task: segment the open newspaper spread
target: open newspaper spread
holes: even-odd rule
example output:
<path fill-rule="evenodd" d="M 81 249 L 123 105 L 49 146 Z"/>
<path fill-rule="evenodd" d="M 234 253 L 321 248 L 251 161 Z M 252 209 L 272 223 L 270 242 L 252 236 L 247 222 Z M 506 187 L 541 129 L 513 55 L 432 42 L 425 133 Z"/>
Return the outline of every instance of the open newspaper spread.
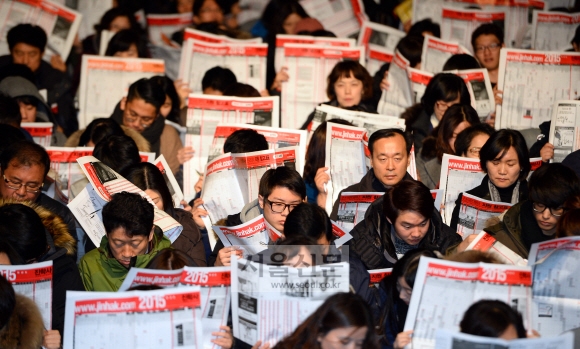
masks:
<path fill-rule="evenodd" d="M 542 122 L 551 120 L 554 103 L 558 100 L 574 100 L 580 95 L 580 53 L 521 50 L 511 49 L 501 49 L 497 89 L 503 92 L 503 103 L 497 106 L 495 124 L 497 129 L 502 128 L 524 129 L 529 128 L 537 128 Z"/>
<path fill-rule="evenodd" d="M 569 330 L 580 327 L 580 292 L 578 292 L 578 267 L 580 263 L 580 236 L 561 238 L 540 243 L 533 244 L 530 250 L 528 264 L 533 267 L 533 273 L 534 283 L 532 288 L 533 298 L 531 311 L 532 319 L 532 328 L 536 329 L 542 336 L 554 336 Z"/>
<path fill-rule="evenodd" d="M 474 234 L 484 229 L 489 224 L 489 220 L 500 215 L 512 206 L 510 203 L 496 202 L 485 200 L 464 192 L 462 196 L 460 209 L 459 212 L 459 220 L 457 226 L 457 232 L 464 239 L 468 236 Z"/>
<path fill-rule="evenodd" d="M 231 274 L 230 267 L 186 267 L 181 269 L 171 270 L 157 270 L 137 268 L 131 268 L 119 290 L 119 292 L 125 291 L 133 287 L 143 285 L 155 285 L 165 288 L 199 286 L 201 298 L 201 314 L 203 334 L 203 348 L 212 349 L 219 349 L 219 346 L 210 341 L 216 337 L 212 336 L 212 332 L 221 332 L 220 326 L 226 326 L 230 309 L 231 287 Z"/>
<path fill-rule="evenodd" d="M 332 32 L 338 37 L 348 37 L 359 32 L 361 21 L 367 20 L 363 5 L 361 0 L 302 0 L 300 3 L 304 9 L 310 16 L 319 20 L 325 29 Z"/>
<path fill-rule="evenodd" d="M 237 339 L 251 345 L 259 340 L 272 346 L 284 337 L 290 334 L 330 296 L 340 292 L 349 292 L 349 268 L 347 262 L 319 265 L 313 267 L 297 268 L 281 265 L 267 265 L 232 257 L 232 311 L 233 331 Z"/>
<path fill-rule="evenodd" d="M 477 112 L 481 122 L 485 122 L 489 116 L 495 109 L 495 100 L 489 76 L 487 69 L 481 69 L 459 70 L 453 71 L 453 73 L 463 78 L 467 86 L 471 96 L 472 105 Z"/>
<path fill-rule="evenodd" d="M 525 322 L 529 323 L 530 317 L 528 312 L 531 295 L 532 274 L 531 267 L 480 263 L 460 263 L 425 257 L 421 257 L 410 302 L 404 330 L 414 330 L 412 344 L 414 348 L 435 348 L 435 333 L 439 329 L 458 331 L 460 319 L 471 304 L 482 299 L 495 299 L 505 302 L 522 313 Z"/>
<path fill-rule="evenodd" d="M 200 289 L 198 285 L 185 288 L 176 288 L 142 291 L 116 292 L 81 292 L 67 291 L 63 345 L 64 349 L 87 348 L 118 348 L 135 349 L 152 347 L 163 349 L 183 348 L 194 349 L 203 348 L 203 327 Z"/>
<path fill-rule="evenodd" d="M 209 43 L 193 39 L 186 39 L 183 45 L 179 72 L 179 76 L 184 82 L 189 84 L 189 88 L 196 93 L 202 93 L 202 79 L 206 71 L 216 66 L 224 67 L 229 69 L 235 74 L 238 82 L 242 82 L 248 84 L 260 91 L 266 89 L 266 70 L 267 44 L 248 42 L 250 43 L 240 42 Z"/>
<path fill-rule="evenodd" d="M 169 45 L 170 43 L 172 34 L 181 30 L 182 30 L 193 23 L 191 13 L 185 13 L 181 14 L 147 14 L 146 18 L 149 42 L 154 45 Z"/>
<path fill-rule="evenodd" d="M 476 250 L 489 253 L 493 255 L 505 264 L 524 266 L 528 263 L 526 259 L 524 259 L 516 253 L 500 242 L 496 240 L 493 236 L 482 230 L 466 249 L 467 250 Z"/>
<path fill-rule="evenodd" d="M 349 233 L 360 221 L 364 220 L 364 216 L 367 209 L 370 205 L 373 202 L 385 194 L 382 192 L 343 192 L 339 198 L 339 204 L 336 224 Z"/>
<path fill-rule="evenodd" d="M 536 50 L 545 51 L 564 51 L 571 48 L 571 42 L 574 37 L 577 26 L 580 24 L 580 13 L 571 13 L 547 11 L 537 11 L 533 11 L 532 28 L 532 48 Z"/>
<path fill-rule="evenodd" d="M 120 101 L 122 96 L 126 95 L 131 84 L 142 78 L 149 78 L 158 75 L 164 75 L 165 71 L 165 64 L 163 60 L 138 58 L 106 57 L 89 55 L 82 55 L 81 76 L 79 90 L 79 127 L 84 129 L 94 118 L 103 117 L 108 118 L 113 112 L 116 106 Z"/>
<path fill-rule="evenodd" d="M 555 103 L 552 113 L 549 137 L 549 141 L 554 147 L 554 155 L 553 162 L 561 162 L 572 152 L 580 149 L 580 101 L 572 100 L 560 100 Z"/>
<path fill-rule="evenodd" d="M 163 211 L 157 208 L 147 194 L 97 159 L 92 156 L 86 156 L 76 159 L 89 182 L 86 188 L 72 201 L 68 205 L 68 207 L 89 237 L 95 246 L 99 246 L 102 238 L 106 234 L 102 220 L 102 209 L 106 203 L 110 201 L 112 196 L 117 193 L 124 192 L 135 193 L 147 199 L 154 207 L 154 225 L 158 226 L 163 232 L 166 237 L 173 243 L 181 233 L 183 227 L 173 218 Z"/>
<path fill-rule="evenodd" d="M 50 122 L 22 122 L 20 127 L 28 132 L 32 137 L 34 142 L 40 145 L 45 148 L 51 145 L 52 136 L 53 132 L 54 124 Z"/>
<path fill-rule="evenodd" d="M 212 145 L 212 141 L 218 124 L 229 123 L 245 123 L 264 126 L 279 127 L 279 97 L 261 97 L 253 98 L 191 94 L 188 99 L 187 125 L 187 132 L 184 145 L 192 147 L 195 151 L 194 157 L 183 165 L 184 177 L 184 196 L 188 201 L 195 197 L 194 186 L 206 166 Z"/>
<path fill-rule="evenodd" d="M 411 67 L 407 67 L 406 70 L 411 90 L 412 105 L 417 103 L 421 103 L 421 100 L 425 92 L 427 86 L 432 78 L 433 78 L 434 74 L 423 70 L 417 69 Z"/>
<path fill-rule="evenodd" d="M 262 43 L 262 38 L 241 39 L 237 39 L 229 37 L 225 35 L 218 35 L 203 31 L 198 30 L 191 28 L 186 28 L 184 31 L 184 36 L 183 40 L 184 42 L 188 39 L 194 39 L 200 41 L 212 43 Z"/>
<path fill-rule="evenodd" d="M 175 177 L 165 159 L 164 155 L 160 155 L 158 158 L 153 161 L 153 163 L 161 172 L 166 183 L 170 193 L 173 200 L 174 207 L 178 208 L 182 206 L 180 204 L 184 197 L 181 189 Z"/>
<path fill-rule="evenodd" d="M 476 336 L 449 330 L 442 329 L 436 331 L 436 338 L 435 349 L 448 349 L 467 348 L 490 349 L 494 348 L 511 349 L 532 349 L 547 348 L 570 349 L 574 348 L 574 335 L 571 333 L 566 333 L 556 337 L 540 338 L 529 338 L 509 340 L 510 341 L 497 338 Z"/>
<path fill-rule="evenodd" d="M 323 104 L 315 108 L 315 113 L 312 122 L 309 124 L 308 129 L 311 133 L 319 127 L 322 122 L 335 118 L 346 120 L 353 124 L 354 126 L 366 129 L 369 136 L 377 130 L 388 128 L 397 128 L 405 131 L 405 120 L 394 116 L 390 116 L 379 114 L 375 114 L 358 111 L 354 111 Z"/>
<path fill-rule="evenodd" d="M 245 257 L 256 254 L 268 248 L 268 243 L 270 239 L 269 226 L 262 214 L 259 216 L 247 222 L 240 225 L 231 227 L 221 226 L 213 226 L 213 229 L 220 239 L 225 247 L 232 246 L 236 246 L 243 250 Z"/>
<path fill-rule="evenodd" d="M 367 62 L 366 67 L 368 72 L 372 77 L 381 68 L 383 64 L 392 62 L 396 46 L 400 40 L 406 35 L 405 32 L 398 30 L 392 27 L 368 21 L 364 21 L 358 36 L 357 45 L 365 47 Z"/>
<path fill-rule="evenodd" d="M 472 52 L 473 50 L 471 43 L 472 34 L 477 28 L 483 24 L 490 23 L 496 24 L 501 28 L 505 28 L 505 12 L 500 10 L 461 9 L 454 7 L 443 6 L 442 10 L 441 33 L 441 38 L 445 40 L 455 41 Z"/>
<path fill-rule="evenodd" d="M 329 74 L 337 63 L 344 60 L 356 60 L 364 66 L 364 47 L 349 47 L 303 44 L 289 44 L 284 44 L 284 55 L 283 64 L 287 69 L 289 80 L 282 83 L 282 98 L 281 103 L 282 117 L 281 126 L 285 128 L 297 129 L 301 127 L 309 115 L 318 104 L 327 100 L 326 92 L 326 80 Z"/>
<path fill-rule="evenodd" d="M 31 299 L 37 305 L 43 320 L 44 326 L 47 330 L 52 328 L 52 318 L 53 274 L 53 261 L 48 261 L 44 262 L 24 265 L 0 265 L 0 275 L 4 276 L 11 284 L 15 292 Z"/>
<path fill-rule="evenodd" d="M 470 54 L 469 50 L 468 50 L 455 41 L 449 41 L 440 39 L 430 35 L 426 35 L 424 40 L 421 61 L 421 69 L 435 74 L 441 72 L 445 63 L 452 55 L 465 53 Z"/>
<path fill-rule="evenodd" d="M 44 55 L 44 57 L 48 62 L 53 55 L 60 55 L 63 61 L 67 60 L 83 17 L 80 13 L 54 1 L 46 0 L 13 0 L 0 2 L 0 55 L 9 54 L 9 49 L 6 37 L 9 30 L 16 25 L 23 23 L 28 23 L 39 26 L 46 32 L 48 40 Z"/>
<path fill-rule="evenodd" d="M 329 168 L 330 179 L 326 186 L 327 192 L 326 211 L 331 213 L 334 202 L 338 199 L 340 191 L 353 184 L 358 183 L 367 172 L 364 139 L 367 133 L 366 129 L 331 123 L 329 122 L 327 125 L 325 167 Z"/>
<path fill-rule="evenodd" d="M 383 90 L 378 106 L 379 113 L 389 115 L 399 115 L 407 108 L 414 104 L 414 100 L 411 87 L 407 73 L 407 68 L 410 67 L 410 62 L 397 50 L 395 50 L 392 61 L 389 67 L 387 79 L 389 86 L 389 90 Z"/>

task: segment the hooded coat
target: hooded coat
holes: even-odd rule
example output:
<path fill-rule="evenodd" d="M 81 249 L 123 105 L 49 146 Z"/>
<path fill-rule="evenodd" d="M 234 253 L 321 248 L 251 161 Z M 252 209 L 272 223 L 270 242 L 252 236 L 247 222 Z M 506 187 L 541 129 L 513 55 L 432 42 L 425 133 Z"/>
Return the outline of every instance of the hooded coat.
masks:
<path fill-rule="evenodd" d="M 44 326 L 42 317 L 38 308 L 32 300 L 19 294 L 16 294 L 16 305 L 8 322 L 4 327 L 0 329 L 0 348 L 7 349 L 40 349 L 43 341 Z"/>

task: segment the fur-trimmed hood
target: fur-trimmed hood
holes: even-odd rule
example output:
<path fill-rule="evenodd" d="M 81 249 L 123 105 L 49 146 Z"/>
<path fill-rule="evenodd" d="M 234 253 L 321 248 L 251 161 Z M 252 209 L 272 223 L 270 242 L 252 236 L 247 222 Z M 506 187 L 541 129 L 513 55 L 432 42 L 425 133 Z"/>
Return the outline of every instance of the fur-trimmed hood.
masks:
<path fill-rule="evenodd" d="M 13 199 L 6 199 L 0 198 L 0 207 L 10 204 L 23 204 L 32 208 L 39 216 L 45 228 L 52 238 L 54 242 L 55 247 L 65 249 L 67 255 L 74 257 L 76 252 L 76 241 L 69 231 L 67 225 L 60 216 L 41 206 L 27 201 L 20 202 Z"/>
<path fill-rule="evenodd" d="M 28 298 L 20 294 L 16 294 L 16 302 L 14 310 L 9 321 L 4 328 L 0 329 L 0 348 L 7 349 L 37 349 L 41 348 L 43 339 L 44 327 L 42 317 L 38 308 L 34 302 Z"/>
<path fill-rule="evenodd" d="M 150 152 L 150 145 L 148 141 L 138 132 L 125 126 L 121 125 L 121 127 L 126 135 L 132 138 L 135 142 L 137 146 L 139 151 L 144 152 Z M 79 147 L 80 138 L 83 133 L 86 129 L 82 129 L 74 132 L 66 141 L 64 145 L 66 147 Z"/>

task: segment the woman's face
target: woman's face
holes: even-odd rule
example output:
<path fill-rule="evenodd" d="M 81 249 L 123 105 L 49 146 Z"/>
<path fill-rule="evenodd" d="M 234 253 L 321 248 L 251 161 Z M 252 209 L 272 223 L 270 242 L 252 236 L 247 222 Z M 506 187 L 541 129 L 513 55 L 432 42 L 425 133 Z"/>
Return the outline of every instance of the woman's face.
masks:
<path fill-rule="evenodd" d="M 449 144 L 452 150 L 455 152 L 455 147 L 454 145 L 458 134 L 466 128 L 471 126 L 469 122 L 465 121 L 463 121 L 457 126 L 456 127 L 453 131 L 452 137 L 449 140 Z"/>
<path fill-rule="evenodd" d="M 136 45 L 132 43 L 127 51 L 121 51 L 115 52 L 113 56 L 115 57 L 128 58 L 139 58 L 138 50 Z"/>
<path fill-rule="evenodd" d="M 358 328 L 350 326 L 352 327 L 342 327 L 330 331 L 324 336 L 320 335 L 318 339 L 321 349 L 349 349 L 362 348 L 368 330 L 367 326 Z"/>
<path fill-rule="evenodd" d="M 165 119 L 170 114 L 172 107 L 172 103 L 171 98 L 167 95 L 166 94 L 166 99 L 163 105 L 162 105 L 160 109 L 160 113 Z"/>
<path fill-rule="evenodd" d="M 489 138 L 489 135 L 485 134 L 478 134 L 472 139 L 467 150 L 467 153 L 463 155 L 469 158 L 475 158 L 479 159 L 479 153 L 484 144 L 486 143 Z"/>
<path fill-rule="evenodd" d="M 131 24 L 129 20 L 126 16 L 118 16 L 110 23 L 109 30 L 114 33 L 116 33 L 122 30 L 131 28 Z"/>
<path fill-rule="evenodd" d="M 399 298 L 404 301 L 407 305 L 409 305 L 412 294 L 412 288 L 409 286 L 404 277 L 398 277 L 397 282 L 397 289 L 399 293 Z"/>
<path fill-rule="evenodd" d="M 301 16 L 295 13 L 291 13 L 288 17 L 287 16 L 283 23 L 283 28 L 286 34 L 291 34 L 289 35 L 295 34 L 295 29 L 296 25 L 302 18 Z"/>
<path fill-rule="evenodd" d="M 151 199 L 157 208 L 163 211 L 164 210 L 164 206 L 163 201 L 158 191 L 150 189 L 143 190 Z"/>
<path fill-rule="evenodd" d="M 204 23 L 211 23 L 216 22 L 219 24 L 223 24 L 223 12 L 221 8 L 218 3 L 214 0 L 205 0 L 199 12 L 199 16 L 194 16 L 194 20 L 199 24 Z"/>
<path fill-rule="evenodd" d="M 429 219 L 414 211 L 407 210 L 400 212 L 394 224 L 394 229 L 397 236 L 408 244 L 411 245 L 418 245 L 428 232 L 430 223 Z"/>
<path fill-rule="evenodd" d="M 441 120 L 448 108 L 460 102 L 460 96 L 458 96 L 455 100 L 448 102 L 441 100 L 437 101 L 434 106 L 434 113 L 437 119 Z"/>
<path fill-rule="evenodd" d="M 351 74 L 349 77 L 343 76 L 336 81 L 334 85 L 334 89 L 339 107 L 346 108 L 354 106 L 360 104 L 363 94 L 363 82 L 357 79 Z"/>
<path fill-rule="evenodd" d="M 486 163 L 487 171 L 490 180 L 497 188 L 507 188 L 516 182 L 519 177 L 521 169 L 516 151 L 514 147 L 510 147 L 501 159 L 495 159 Z"/>

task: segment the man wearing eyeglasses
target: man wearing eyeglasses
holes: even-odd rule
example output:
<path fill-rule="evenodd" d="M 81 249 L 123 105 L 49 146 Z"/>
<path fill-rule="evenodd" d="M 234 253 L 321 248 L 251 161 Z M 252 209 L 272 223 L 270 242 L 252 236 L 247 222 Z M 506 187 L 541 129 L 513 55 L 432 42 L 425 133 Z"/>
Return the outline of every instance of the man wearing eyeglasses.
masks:
<path fill-rule="evenodd" d="M 284 224 L 288 215 L 296 206 L 305 201 L 306 197 L 306 187 L 302 178 L 298 172 L 288 167 L 279 167 L 265 172 L 260 181 L 258 191 L 258 198 L 244 206 L 241 212 L 237 214 L 228 216 L 225 223 L 228 226 L 234 226 L 242 224 L 251 220 L 263 214 L 266 221 L 277 230 L 284 235 Z M 230 265 L 231 261 L 231 255 L 236 254 L 240 255 L 241 251 L 237 250 L 233 247 L 225 247 L 219 240 L 209 258 L 209 265 L 222 266 Z"/>
<path fill-rule="evenodd" d="M 67 206 L 60 203 L 41 192 L 44 180 L 50 168 L 50 159 L 45 149 L 39 145 L 28 141 L 19 141 L 8 146 L 0 155 L 0 170 L 2 177 L 0 184 L 0 196 L 4 199 L 12 199 L 18 201 L 29 201 L 37 204 L 51 211 L 61 217 L 67 225 L 70 233 L 73 237 L 77 238 L 76 225 L 74 217 Z"/>
<path fill-rule="evenodd" d="M 471 42 L 475 56 L 481 65 L 488 70 L 489 77 L 493 88 L 497 83 L 498 79 L 500 52 L 501 48 L 505 47 L 503 31 L 497 24 L 488 23 L 480 26 L 473 32 Z"/>

